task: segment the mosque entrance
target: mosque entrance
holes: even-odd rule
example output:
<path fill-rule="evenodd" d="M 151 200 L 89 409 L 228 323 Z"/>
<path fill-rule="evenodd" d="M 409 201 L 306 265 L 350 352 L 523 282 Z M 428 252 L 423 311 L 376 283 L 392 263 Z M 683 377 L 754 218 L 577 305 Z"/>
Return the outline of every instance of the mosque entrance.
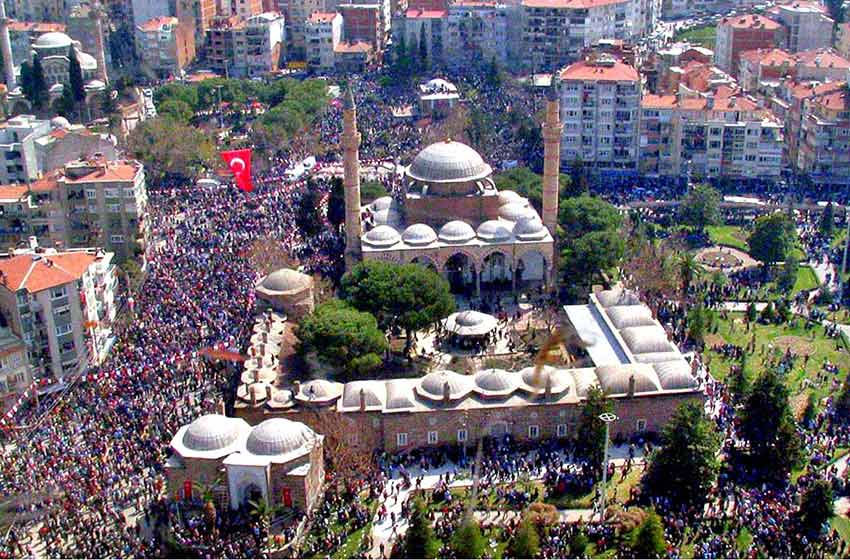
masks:
<path fill-rule="evenodd" d="M 444 273 L 452 292 L 458 294 L 467 294 L 474 289 L 476 272 L 471 260 L 466 254 L 460 253 L 456 253 L 449 258 L 444 268 Z"/>
<path fill-rule="evenodd" d="M 251 506 L 250 502 L 259 503 L 259 501 L 263 499 L 262 491 L 257 485 L 252 483 L 246 486 L 243 490 L 243 499 L 242 501 L 243 505 Z"/>
<path fill-rule="evenodd" d="M 509 290 L 512 286 L 512 271 L 510 258 L 503 253 L 499 252 L 495 252 L 487 256 L 484 260 L 481 275 L 481 279 L 482 287 L 497 290 Z"/>

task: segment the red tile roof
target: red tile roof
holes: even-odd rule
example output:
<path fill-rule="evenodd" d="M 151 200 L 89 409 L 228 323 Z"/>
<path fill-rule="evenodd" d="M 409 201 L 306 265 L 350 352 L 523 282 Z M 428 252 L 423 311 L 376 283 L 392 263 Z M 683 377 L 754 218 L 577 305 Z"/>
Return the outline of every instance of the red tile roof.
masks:
<path fill-rule="evenodd" d="M 745 14 L 747 15 L 725 17 L 720 20 L 719 25 L 729 26 L 738 29 L 758 28 L 768 30 L 777 30 L 781 28 L 781 24 L 769 18 L 756 14 Z"/>
<path fill-rule="evenodd" d="M 362 41 L 356 41 L 354 42 L 341 42 L 335 47 L 334 51 L 340 53 L 358 53 L 369 52 L 372 50 L 372 46 L 368 42 Z"/>
<path fill-rule="evenodd" d="M 11 184 L 13 185 L 0 185 L 0 201 L 19 201 L 25 197 L 28 191 L 27 186 L 25 185 Z"/>
<path fill-rule="evenodd" d="M 55 190 L 58 186 L 58 180 L 62 174 L 58 169 L 45 174 L 40 178 L 29 185 L 32 192 L 49 192 Z"/>
<path fill-rule="evenodd" d="M 572 9 L 586 9 L 627 2 L 627 0 L 522 0 L 522 5 L 526 7 L 537 8 Z"/>
<path fill-rule="evenodd" d="M 138 28 L 145 32 L 155 32 L 160 30 L 163 26 L 170 25 L 174 26 L 178 25 L 178 18 L 171 16 L 160 16 L 151 19 L 141 24 Z"/>
<path fill-rule="evenodd" d="M 16 21 L 13 20 L 9 22 L 8 27 L 10 31 L 42 33 L 55 32 L 66 32 L 66 26 L 60 23 Z"/>
<path fill-rule="evenodd" d="M 640 78 L 637 70 L 631 66 L 617 60 L 607 63 L 581 61 L 573 64 L 560 71 L 561 80 L 604 81 L 639 81 Z"/>
<path fill-rule="evenodd" d="M 645 94 L 642 98 L 641 103 L 641 107 L 647 109 L 671 109 L 676 107 L 678 103 L 677 95 L 667 95 Z"/>
<path fill-rule="evenodd" d="M 843 111 L 850 110 L 850 94 L 848 91 L 847 87 L 841 87 L 815 97 L 811 102 L 824 108 L 836 111 Z"/>
<path fill-rule="evenodd" d="M 135 177 L 140 167 L 136 162 L 116 161 L 106 163 L 105 167 L 100 167 L 83 176 L 76 178 L 66 177 L 66 184 L 74 184 L 98 182 L 123 182 L 132 181 Z"/>
<path fill-rule="evenodd" d="M 445 17 L 448 11 L 442 10 L 429 10 L 411 9 L 406 10 L 406 18 L 411 19 L 439 19 Z"/>
<path fill-rule="evenodd" d="M 309 21 L 312 23 L 331 23 L 338 13 L 332 12 L 313 12 L 309 17 Z"/>
<path fill-rule="evenodd" d="M 41 254 L 39 259 L 35 261 L 32 254 L 18 255 L 0 259 L 0 284 L 12 291 L 25 289 L 30 293 L 35 293 L 51 288 L 60 286 L 80 279 L 89 266 L 99 258 L 95 255 L 83 252 L 70 252 L 49 255 Z"/>
<path fill-rule="evenodd" d="M 813 66 L 821 68 L 829 68 L 850 69 L 850 61 L 840 55 L 832 49 L 818 49 L 814 50 L 800 52 L 795 54 L 796 59 L 804 66 Z"/>
<path fill-rule="evenodd" d="M 834 82 L 829 83 L 809 82 L 798 83 L 796 82 L 789 82 L 785 84 L 788 91 L 791 96 L 797 99 L 805 99 L 831 91 L 839 87 L 843 87 L 843 82 L 838 83 Z"/>
<path fill-rule="evenodd" d="M 758 49 L 745 51 L 740 54 L 741 60 L 747 60 L 748 62 L 760 64 L 764 66 L 779 66 L 785 63 L 793 65 L 795 61 L 795 56 L 782 49 L 774 48 L 769 49 Z"/>

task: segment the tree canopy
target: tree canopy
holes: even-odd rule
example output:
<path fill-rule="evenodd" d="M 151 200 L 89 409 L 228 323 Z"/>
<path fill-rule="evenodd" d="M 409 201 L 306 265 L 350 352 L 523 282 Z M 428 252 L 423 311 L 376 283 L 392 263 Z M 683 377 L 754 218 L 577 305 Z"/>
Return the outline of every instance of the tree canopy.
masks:
<path fill-rule="evenodd" d="M 577 445 L 595 468 L 599 468 L 604 458 L 605 442 L 605 423 L 598 417 L 603 413 L 613 411 L 613 403 L 607 399 L 601 389 L 592 387 L 589 391 L 580 416 L 577 437 Z"/>
<path fill-rule="evenodd" d="M 759 217 L 756 221 L 753 231 L 748 240 L 751 256 L 767 265 L 771 265 L 785 260 L 793 249 L 797 239 L 797 234 L 793 221 L 784 213 L 779 212 Z"/>
<path fill-rule="evenodd" d="M 691 188 L 679 206 L 679 218 L 680 222 L 691 227 L 698 232 L 702 233 L 707 226 L 716 224 L 720 222 L 719 204 L 721 200 L 721 193 L 708 184 L 699 184 Z"/>
<path fill-rule="evenodd" d="M 540 550 L 539 536 L 536 528 L 528 517 L 524 516 L 508 544 L 508 553 L 510 557 L 521 559 L 536 558 Z"/>
<path fill-rule="evenodd" d="M 830 483 L 824 479 L 820 479 L 815 481 L 803 492 L 798 515 L 801 526 L 811 536 L 819 533 L 823 525 L 829 521 L 835 514 L 833 489 Z"/>
<path fill-rule="evenodd" d="M 664 536 L 664 530 L 660 518 L 657 513 L 651 511 L 643 522 L 636 530 L 632 546 L 632 550 L 637 558 L 660 558 L 666 556 L 666 542 Z"/>
<path fill-rule="evenodd" d="M 68 68 L 69 72 L 69 79 L 70 85 L 74 99 L 77 103 L 81 103 L 86 99 L 85 86 L 81 67 L 77 56 L 76 49 L 72 47 L 69 50 L 69 64 Z"/>
<path fill-rule="evenodd" d="M 345 219 L 345 198 L 343 181 L 341 177 L 333 177 L 331 180 L 331 189 L 328 201 L 327 210 L 327 219 L 329 223 L 336 227 L 338 227 L 344 223 Z"/>
<path fill-rule="evenodd" d="M 211 138 L 195 128 L 166 117 L 159 117 L 140 123 L 130 134 L 128 140 L 128 151 L 133 157 L 142 161 L 150 174 L 169 175 L 186 178 L 193 176 L 199 169 L 211 167 L 216 160 L 216 148 Z"/>
<path fill-rule="evenodd" d="M 474 559 L 481 558 L 484 554 L 486 547 L 486 541 L 481 532 L 478 522 L 473 518 L 468 518 L 461 523 L 460 527 L 456 530 L 452 536 L 450 545 L 455 558 Z"/>
<path fill-rule="evenodd" d="M 416 497 L 413 502 L 408 529 L 402 544 L 404 558 L 423 558 L 427 559 L 436 558 L 439 552 L 439 542 L 435 536 L 424 501 L 421 497 Z"/>
<path fill-rule="evenodd" d="M 643 483 L 651 496 L 665 496 L 675 505 L 693 506 L 703 504 L 718 475 L 719 463 L 716 455 L 720 446 L 720 439 L 713 422 L 707 418 L 702 407 L 695 403 L 688 403 L 679 407 L 663 430 L 662 437 L 663 446 L 654 452 L 650 459 Z"/>
<path fill-rule="evenodd" d="M 498 174 L 493 178 L 498 191 L 511 190 L 528 199 L 538 212 L 542 214 L 542 200 L 543 194 L 542 175 L 536 173 L 527 167 L 517 167 Z M 559 191 L 560 200 L 564 200 L 572 194 L 570 188 L 571 180 L 569 175 L 561 174 L 559 178 Z"/>
<path fill-rule="evenodd" d="M 333 299 L 316 307 L 312 313 L 304 317 L 296 328 L 295 333 L 300 342 L 298 348 L 301 354 L 315 353 L 321 360 L 332 366 L 337 367 L 350 376 L 361 377 L 376 369 L 381 363 L 381 356 L 386 348 L 386 340 L 383 333 L 378 329 L 377 321 L 371 314 L 359 311 L 341 300 Z"/>
<path fill-rule="evenodd" d="M 625 244 L 620 231 L 623 222 L 622 217 L 616 207 L 599 198 L 585 195 L 565 200 L 559 210 L 559 225 L 562 235 L 561 270 L 565 278 L 580 286 L 586 286 L 592 283 L 598 274 L 616 267 L 622 261 L 625 251 Z"/>

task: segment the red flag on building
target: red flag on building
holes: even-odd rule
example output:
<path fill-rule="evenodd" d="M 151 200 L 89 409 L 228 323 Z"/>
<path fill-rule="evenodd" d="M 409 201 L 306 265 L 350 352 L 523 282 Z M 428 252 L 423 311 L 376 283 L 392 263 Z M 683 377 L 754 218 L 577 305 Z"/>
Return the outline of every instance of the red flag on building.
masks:
<path fill-rule="evenodd" d="M 251 149 L 234 150 L 221 152 L 221 156 L 233 174 L 237 185 L 240 190 L 248 192 L 252 191 L 253 187 L 251 173 Z"/>

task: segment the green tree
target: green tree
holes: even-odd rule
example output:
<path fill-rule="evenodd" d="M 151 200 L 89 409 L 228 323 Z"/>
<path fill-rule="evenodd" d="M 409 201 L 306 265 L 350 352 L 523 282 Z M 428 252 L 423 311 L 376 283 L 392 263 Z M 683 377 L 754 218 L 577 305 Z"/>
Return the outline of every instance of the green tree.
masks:
<path fill-rule="evenodd" d="M 757 466 L 769 479 L 784 480 L 793 468 L 800 464 L 802 453 L 800 441 L 788 400 L 788 390 L 774 369 L 767 369 L 754 383 L 741 414 L 741 436 L 750 443 L 749 454 L 752 464 Z"/>
<path fill-rule="evenodd" d="M 417 264 L 400 265 L 383 261 L 369 260 L 359 263 L 342 277 L 341 296 L 359 310 L 370 312 L 376 317 L 381 328 L 387 331 L 395 327 L 406 331 L 408 347 L 412 342 L 413 333 L 435 323 L 455 311 L 455 302 L 445 278 L 432 270 Z"/>
<path fill-rule="evenodd" d="M 140 123 L 128 136 L 128 151 L 135 158 L 144 162 L 147 172 L 158 177 L 170 176 L 182 178 L 190 178 L 204 168 L 208 168 L 218 163 L 215 145 L 210 136 L 195 128 L 168 118 L 159 117 Z"/>
<path fill-rule="evenodd" d="M 25 71 L 22 66 L 22 89 L 25 95 L 32 105 L 34 109 L 41 110 L 47 107 L 49 96 L 48 88 L 42 64 L 38 56 L 34 55 L 32 66 Z M 23 76 L 26 71 L 26 77 Z"/>
<path fill-rule="evenodd" d="M 805 409 L 804 409 L 801 421 L 802 425 L 809 429 L 813 428 L 818 413 L 817 406 L 817 398 L 815 392 L 810 392 L 808 395 Z"/>
<path fill-rule="evenodd" d="M 539 536 L 536 528 L 528 517 L 523 517 L 508 544 L 508 555 L 513 558 L 524 559 L 536 558 L 540 551 Z"/>
<path fill-rule="evenodd" d="M 756 321 L 758 317 L 758 311 L 757 306 L 752 301 L 747 307 L 746 313 L 748 322 L 752 323 Z"/>
<path fill-rule="evenodd" d="M 613 411 L 613 405 L 610 399 L 607 399 L 602 390 L 593 386 L 588 392 L 580 417 L 577 435 L 577 447 L 583 452 L 595 469 L 599 469 L 604 459 L 605 441 L 605 423 L 598 417 L 604 413 Z"/>
<path fill-rule="evenodd" d="M 439 542 L 435 537 L 424 501 L 419 497 L 415 497 L 410 516 L 409 527 L 403 542 L 403 558 L 425 558 L 427 559 L 436 558 L 439 552 Z"/>
<path fill-rule="evenodd" d="M 769 266 L 786 259 L 794 247 L 797 239 L 796 229 L 790 218 L 784 213 L 779 212 L 759 217 L 756 221 L 753 231 L 749 237 L 748 241 L 751 256 Z"/>
<path fill-rule="evenodd" d="M 70 85 L 74 99 L 77 104 L 83 103 L 85 100 L 85 86 L 81 67 L 77 57 L 76 49 L 71 47 L 68 54 L 69 62 L 68 68 Z"/>
<path fill-rule="evenodd" d="M 845 379 L 839 392 L 835 400 L 834 407 L 835 415 L 838 422 L 845 425 L 850 422 L 850 373 L 845 378 Z"/>
<path fill-rule="evenodd" d="M 76 104 L 71 89 L 68 84 L 64 84 L 61 97 L 54 102 L 54 108 L 56 113 L 71 120 Z"/>
<path fill-rule="evenodd" d="M 637 529 L 634 538 L 632 549 L 637 558 L 660 558 L 666 556 L 666 552 L 667 544 L 664 537 L 664 532 L 660 517 L 654 512 L 649 512 L 648 516 Z"/>
<path fill-rule="evenodd" d="M 190 105 L 179 99 L 167 99 L 160 104 L 157 109 L 159 115 L 166 118 L 170 118 L 178 122 L 186 124 L 190 121 L 193 115 L 193 111 Z"/>
<path fill-rule="evenodd" d="M 703 269 L 693 253 L 687 252 L 679 258 L 679 273 L 683 292 L 687 295 L 694 280 L 703 270 Z"/>
<path fill-rule="evenodd" d="M 331 189 L 328 201 L 327 216 L 327 221 L 337 228 L 345 222 L 345 197 L 343 181 L 341 177 L 334 177 L 331 181 Z"/>
<path fill-rule="evenodd" d="M 428 51 L 426 33 L 425 26 L 424 24 L 420 26 L 420 32 L 418 48 L 419 48 L 419 61 L 423 69 L 428 69 L 429 65 Z"/>
<path fill-rule="evenodd" d="M 703 233 L 706 227 L 720 222 L 720 215 L 719 206 L 721 199 L 721 194 L 708 184 L 700 184 L 692 187 L 679 206 L 679 219 L 681 223 L 689 226 L 699 233 Z"/>
<path fill-rule="evenodd" d="M 733 367 L 731 371 L 731 379 L 729 384 L 729 388 L 733 401 L 737 404 L 744 402 L 749 394 L 750 390 L 750 376 L 751 374 L 748 363 L 747 352 L 742 353 L 741 358 L 737 366 Z"/>
<path fill-rule="evenodd" d="M 625 244 L 620 231 L 623 222 L 622 217 L 616 207 L 601 199 L 585 195 L 565 200 L 559 210 L 559 226 L 563 242 L 561 256 L 561 270 L 564 277 L 578 286 L 586 286 L 592 283 L 600 272 L 605 272 L 615 267 L 621 262 L 625 252 Z"/>
<path fill-rule="evenodd" d="M 818 535 L 824 525 L 835 515 L 833 490 L 831 485 L 827 480 L 820 479 L 813 482 L 803 493 L 798 514 L 798 518 L 803 529 L 807 531 L 810 536 Z"/>
<path fill-rule="evenodd" d="M 323 361 L 332 366 L 339 368 L 351 376 L 362 377 L 380 366 L 382 353 L 386 350 L 386 340 L 383 333 L 379 330 L 376 319 L 369 313 L 359 311 L 341 300 L 333 299 L 316 307 L 312 313 L 304 317 L 296 327 L 295 333 L 299 341 L 298 350 L 302 355 L 314 353 Z"/>
<path fill-rule="evenodd" d="M 537 211 L 542 213 L 542 204 L 543 190 L 542 175 L 535 173 L 527 167 L 517 167 L 495 175 L 494 180 L 496 186 L 499 191 L 510 190 L 528 199 Z M 570 194 L 570 176 L 561 173 L 559 180 L 560 199 L 565 200 Z"/>
<path fill-rule="evenodd" d="M 793 254 L 789 254 L 786 258 L 783 264 L 782 269 L 777 279 L 777 287 L 781 293 L 787 294 L 791 292 L 796 282 L 799 269 L 799 264 L 798 260 Z"/>
<path fill-rule="evenodd" d="M 622 217 L 617 208 L 600 198 L 586 195 L 566 200 L 561 204 L 559 214 L 559 224 L 563 230 L 565 238 L 573 239 L 594 231 L 605 231 L 618 230 L 622 225 Z"/>
<path fill-rule="evenodd" d="M 675 505 L 695 506 L 703 504 L 718 475 L 719 463 L 716 456 L 720 446 L 720 438 L 712 421 L 707 418 L 701 405 L 696 403 L 687 403 L 679 407 L 665 427 L 662 434 L 663 447 L 652 454 L 643 482 L 650 495 L 667 497 Z"/>
<path fill-rule="evenodd" d="M 708 334 L 714 318 L 712 312 L 700 304 L 689 309 L 687 315 L 687 326 L 689 336 L 701 349 L 704 345 L 705 336 Z"/>
<path fill-rule="evenodd" d="M 20 72 L 20 86 L 23 94 L 28 100 L 32 100 L 34 95 L 34 87 L 32 63 L 25 61 L 21 63 Z"/>
<path fill-rule="evenodd" d="M 454 533 L 451 538 L 450 545 L 455 558 L 474 559 L 481 558 L 484 554 L 486 546 L 486 541 L 477 522 L 473 518 L 468 518 L 462 522 L 460 526 Z"/>
<path fill-rule="evenodd" d="M 834 206 L 831 200 L 830 200 L 821 215 L 818 227 L 820 234 L 827 239 L 832 239 L 835 233 L 835 217 Z"/>
<path fill-rule="evenodd" d="M 361 203 L 370 203 L 378 198 L 390 195 L 389 193 L 384 185 L 378 181 L 365 181 L 361 186 Z"/>

